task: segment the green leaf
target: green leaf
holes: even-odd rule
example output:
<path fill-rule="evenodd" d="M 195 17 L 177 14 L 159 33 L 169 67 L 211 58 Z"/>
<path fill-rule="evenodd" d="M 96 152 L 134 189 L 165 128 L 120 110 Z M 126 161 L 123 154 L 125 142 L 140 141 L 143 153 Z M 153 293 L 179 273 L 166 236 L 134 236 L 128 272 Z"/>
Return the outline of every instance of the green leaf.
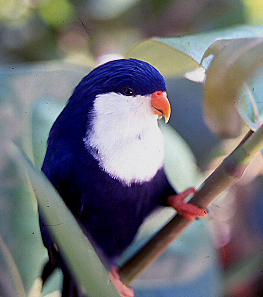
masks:
<path fill-rule="evenodd" d="M 187 72 L 192 71 L 198 67 L 202 66 L 202 67 L 207 68 L 209 64 L 209 61 L 203 61 L 201 66 L 202 57 L 209 46 L 218 39 L 228 39 L 250 37 L 257 37 L 263 35 L 263 26 L 240 26 L 224 30 L 194 35 L 168 38 L 154 38 L 143 41 L 132 48 L 127 52 L 126 56 L 143 60 L 153 65 L 165 76 L 182 76 Z"/>
<path fill-rule="evenodd" d="M 9 84 L 9 75 L 1 76 L 0 83 L 0 161 L 0 235 L 3 240 L 0 249 L 0 267 L 1 281 L 6 276 L 13 285 L 19 296 L 23 296 L 23 289 L 26 296 L 33 282 L 40 272 L 40 267 L 46 252 L 41 243 L 38 221 L 37 204 L 32 191 L 28 186 L 27 181 L 25 177 L 13 161 L 7 154 L 10 142 L 15 140 L 21 144 L 21 135 L 23 135 L 24 121 L 22 120 L 24 115 L 22 111 L 24 106 L 18 99 L 16 91 Z M 7 262 L 9 269 L 2 270 L 1 261 Z M 0 291 L 2 297 L 7 295 Z M 21 277 L 23 285 L 19 285 Z M 18 271 L 16 273 L 16 266 Z"/>
<path fill-rule="evenodd" d="M 0 219 L 0 233 L 9 249 L 18 268 L 27 295 L 37 296 L 33 283 L 40 275 L 43 264 L 46 260 L 47 253 L 42 243 L 39 229 L 37 203 L 34 193 L 23 170 L 18 170 L 15 162 L 7 155 L 9 143 L 14 140 L 21 145 L 31 159 L 40 167 L 45 153 L 47 135 L 54 119 L 71 94 L 74 88 L 83 76 L 87 74 L 90 69 L 60 62 L 35 63 L 37 64 L 3 66 L 0 70 L 0 142 L 1 147 L 0 154 L 1 160 L 6 160 L 0 164 Z M 47 294 L 59 288 L 60 279 L 52 277 L 45 288 L 43 294 Z M 6 275 L 14 283 L 12 275 Z"/>
<path fill-rule="evenodd" d="M 170 126 L 161 122 L 160 125 L 161 130 L 164 137 L 165 157 L 164 164 L 165 172 L 171 184 L 179 193 L 189 187 L 195 187 L 200 183 L 201 175 L 196 163 L 195 157 L 187 144 L 181 136 Z M 135 240 L 118 260 L 119 264 L 122 264 L 130 258 L 139 247 L 144 243 L 163 226 L 175 215 L 175 210 L 169 207 L 167 207 L 155 212 L 147 218 L 140 228 Z"/>
<path fill-rule="evenodd" d="M 236 136 L 240 133 L 241 119 L 235 106 L 237 102 L 242 88 L 247 80 L 253 76 L 253 75 L 263 63 L 263 38 L 241 38 L 243 39 L 221 40 L 217 41 L 210 46 L 204 55 L 204 59 L 212 54 L 214 56 L 207 71 L 207 75 L 204 87 L 204 112 L 207 123 L 214 132 L 223 137 L 232 137 Z M 243 111 L 248 107 L 248 103 L 246 107 L 243 103 Z M 246 115 L 242 117 L 246 120 Z M 244 96 L 244 92 L 240 96 Z M 249 96 L 245 97 L 249 100 Z"/>
<path fill-rule="evenodd" d="M 196 160 L 191 150 L 183 138 L 169 125 L 161 124 L 160 127 L 162 131 L 164 138 L 165 155 L 164 164 L 165 171 L 168 178 L 171 184 L 179 192 L 184 191 L 186 188 L 196 186 L 200 183 L 200 173 L 199 169 L 196 164 Z"/>
<path fill-rule="evenodd" d="M 52 125 L 63 108 L 65 104 L 61 101 L 59 101 L 53 98 L 46 98 L 48 99 L 43 99 L 36 102 L 36 104 L 33 108 L 32 113 L 32 140 L 34 160 L 34 165 L 39 168 L 41 168 L 45 154 L 46 150 L 47 142 L 48 135 Z"/>
<path fill-rule="evenodd" d="M 10 145 L 10 156 L 25 169 L 27 173 L 35 193 L 38 199 L 39 206 L 43 214 L 52 234 L 55 239 L 59 249 L 75 277 L 78 283 L 84 288 L 85 292 L 88 296 L 118 296 L 117 292 L 109 280 L 107 272 L 98 257 L 94 249 L 82 231 L 75 219 L 51 184 L 41 172 L 36 169 L 24 154 L 22 154 L 16 146 Z"/>
<path fill-rule="evenodd" d="M 32 130 L 36 128 L 31 117 L 35 102 L 45 100 L 46 100 L 48 114 L 47 112 L 47 118 L 52 111 L 48 111 L 48 106 L 53 104 L 51 103 L 55 101 L 59 102 L 60 101 L 65 103 L 69 98 L 74 88 L 83 77 L 85 75 L 90 71 L 90 68 L 59 62 L 50 62 L 19 65 L 6 66 L 0 67 L 0 91 L 7 99 L 9 103 L 14 101 L 14 105 L 16 109 L 17 113 L 13 120 L 17 125 L 19 129 L 14 129 L 14 126 L 7 127 L 10 134 L 18 133 L 21 138 L 23 149 L 32 160 L 36 155 L 32 147 Z"/>
<path fill-rule="evenodd" d="M 4 258 L 5 262 L 3 266 L 0 260 L 0 266 L 1 278 L 3 278 L 3 275 L 5 270 L 9 270 L 10 277 L 8 281 L 10 283 L 2 283 L 2 285 L 0 281 L 0 292 L 1 296 L 5 291 L 5 295 L 7 295 L 11 294 L 8 287 L 14 287 L 16 292 L 12 292 L 13 296 L 19 296 L 23 297 L 26 296 L 21 278 L 18 269 L 14 260 L 8 248 L 0 234 L 0 258 Z M 9 292 L 8 294 L 6 293 Z"/>
<path fill-rule="evenodd" d="M 151 64 L 159 70 L 163 75 L 168 76 L 181 76 L 187 72 L 193 70 L 199 66 L 198 62 L 191 57 L 191 56 L 186 54 L 182 48 L 182 50 L 176 49 L 175 45 L 179 45 L 180 47 L 180 42 L 176 39 L 153 38 L 142 42 L 137 45 L 130 50 L 126 55 L 126 57 L 136 58 L 147 62 Z M 174 43 L 174 46 L 171 46 L 170 43 Z"/>
<path fill-rule="evenodd" d="M 263 77 L 263 71 L 261 67 L 253 77 L 246 82 L 241 90 L 241 91 L 237 105 L 237 109 L 239 113 L 242 118 L 250 128 L 251 130 L 256 131 L 263 123 L 263 102 L 262 98 L 263 94 L 263 83 L 262 85 Z"/>

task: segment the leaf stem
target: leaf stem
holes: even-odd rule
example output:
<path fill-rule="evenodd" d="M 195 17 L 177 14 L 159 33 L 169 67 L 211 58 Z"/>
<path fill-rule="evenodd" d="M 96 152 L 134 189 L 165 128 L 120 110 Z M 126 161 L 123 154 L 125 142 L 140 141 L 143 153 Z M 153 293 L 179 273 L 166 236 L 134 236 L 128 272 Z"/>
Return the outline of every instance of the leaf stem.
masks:
<path fill-rule="evenodd" d="M 240 143 L 231 154 L 226 157 L 223 161 L 207 179 L 203 183 L 199 188 L 197 192 L 191 200 L 191 204 L 197 205 L 202 208 L 206 208 L 211 201 L 240 178 L 247 166 L 263 145 L 263 125 L 257 131 L 253 133 L 249 131 Z M 155 235 L 130 259 L 122 266 L 119 268 L 118 272 L 123 283 L 128 284 L 160 255 L 176 237 L 180 235 L 183 231 L 191 222 L 180 215 L 176 215 Z"/>

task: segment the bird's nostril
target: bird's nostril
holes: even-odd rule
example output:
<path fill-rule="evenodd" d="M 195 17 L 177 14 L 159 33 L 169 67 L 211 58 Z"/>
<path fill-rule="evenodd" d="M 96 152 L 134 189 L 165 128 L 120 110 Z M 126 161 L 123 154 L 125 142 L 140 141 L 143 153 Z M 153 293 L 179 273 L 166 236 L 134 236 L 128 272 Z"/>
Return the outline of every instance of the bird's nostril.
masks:
<path fill-rule="evenodd" d="M 156 98 L 156 99 L 162 96 L 163 96 L 163 92 L 161 91 L 155 91 L 151 96 L 153 97 L 151 98 Z"/>

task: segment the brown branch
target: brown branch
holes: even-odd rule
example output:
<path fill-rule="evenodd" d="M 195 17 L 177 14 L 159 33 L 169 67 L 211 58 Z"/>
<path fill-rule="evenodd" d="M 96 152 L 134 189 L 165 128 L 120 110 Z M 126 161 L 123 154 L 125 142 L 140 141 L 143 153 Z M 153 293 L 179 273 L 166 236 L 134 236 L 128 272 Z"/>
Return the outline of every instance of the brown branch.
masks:
<path fill-rule="evenodd" d="M 263 144 L 263 126 L 261 126 L 256 133 L 249 132 L 243 139 L 233 152 L 228 156 L 224 160 L 208 178 L 203 183 L 197 192 L 191 200 L 191 203 L 205 209 L 210 202 L 226 189 L 239 179 L 243 173 L 245 169 L 256 153 L 260 151 L 260 148 Z M 128 284 L 160 255 L 176 237 L 180 235 L 183 231 L 191 222 L 180 215 L 176 215 L 154 236 L 129 260 L 121 267 L 117 270 L 123 283 Z"/>

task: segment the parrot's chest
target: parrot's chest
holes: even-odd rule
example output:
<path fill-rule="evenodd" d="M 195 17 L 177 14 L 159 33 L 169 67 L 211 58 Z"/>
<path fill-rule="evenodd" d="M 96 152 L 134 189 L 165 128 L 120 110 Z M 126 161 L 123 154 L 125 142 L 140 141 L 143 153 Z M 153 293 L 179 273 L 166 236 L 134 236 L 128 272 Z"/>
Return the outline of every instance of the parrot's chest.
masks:
<path fill-rule="evenodd" d="M 157 115 L 153 115 L 150 102 L 150 97 L 144 96 L 137 98 L 127 98 L 118 94 L 110 93 L 96 96 L 94 103 L 93 109 L 90 114 L 90 119 L 89 128 L 84 139 L 85 147 L 99 163 L 99 166 L 113 178 L 117 179 L 127 186 L 133 183 L 142 183 L 151 180 L 163 165 L 164 153 L 162 133 L 159 128 L 157 120 Z"/>
<path fill-rule="evenodd" d="M 167 196 L 175 192 L 170 188 L 163 169 L 160 169 L 155 175 L 151 181 L 140 184 L 136 183 L 129 186 L 125 186 L 117 180 L 102 172 L 99 174 L 97 171 L 93 172 L 92 178 L 85 194 L 88 197 L 96 197 L 94 204 L 90 200 L 85 204 L 82 216 L 82 223 L 89 232 L 94 240 L 102 249 L 107 256 L 112 259 L 122 253 L 125 248 L 127 248 L 134 238 L 138 229 L 144 220 L 156 207 L 160 206 Z M 103 189 L 101 186 L 103 183 Z"/>
<path fill-rule="evenodd" d="M 101 168 L 107 172 L 110 176 L 119 180 L 125 184 L 129 185 L 134 182 L 140 183 L 151 180 L 159 169 L 163 166 L 164 155 L 163 142 L 163 138 L 159 128 L 157 125 L 152 128 L 133 135 L 130 137 L 123 137 L 123 134 L 119 137 L 114 133 L 112 137 L 108 137 L 108 141 L 104 142 L 103 137 L 97 136 L 94 132 L 89 135 L 89 145 L 91 148 L 91 153 L 95 159 L 97 159 Z"/>

